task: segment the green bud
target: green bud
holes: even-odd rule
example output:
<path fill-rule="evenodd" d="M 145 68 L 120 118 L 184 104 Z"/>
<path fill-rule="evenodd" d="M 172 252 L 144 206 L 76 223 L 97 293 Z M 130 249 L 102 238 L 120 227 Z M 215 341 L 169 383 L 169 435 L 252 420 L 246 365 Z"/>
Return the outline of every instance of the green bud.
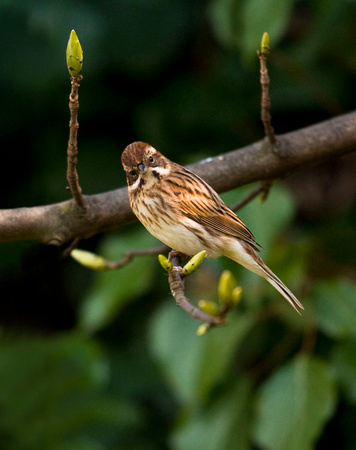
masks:
<path fill-rule="evenodd" d="M 209 331 L 210 325 L 207 323 L 202 323 L 198 328 L 196 332 L 197 337 L 198 336 L 202 336 L 207 333 L 208 329 Z"/>
<path fill-rule="evenodd" d="M 170 271 L 172 269 L 172 265 L 170 261 L 167 258 L 167 257 L 161 254 L 159 254 L 158 257 L 159 262 L 162 267 L 167 271 Z"/>
<path fill-rule="evenodd" d="M 204 300 L 200 300 L 198 303 L 198 307 L 206 313 L 212 316 L 216 317 L 220 315 L 220 309 L 216 303 L 209 301 Z"/>
<path fill-rule="evenodd" d="M 241 299 L 243 294 L 243 290 L 241 286 L 237 286 L 233 289 L 232 294 L 232 302 L 234 306 L 235 306 L 239 303 Z"/>
<path fill-rule="evenodd" d="M 106 270 L 108 269 L 107 262 L 104 258 L 91 252 L 86 251 L 78 249 L 74 249 L 70 253 L 73 259 L 74 259 L 82 265 L 95 270 Z"/>
<path fill-rule="evenodd" d="M 218 293 L 220 302 L 223 306 L 228 307 L 233 306 L 232 294 L 233 290 L 238 286 L 235 279 L 231 272 L 227 270 L 224 270 L 221 275 L 219 280 L 218 289 Z"/>
<path fill-rule="evenodd" d="M 192 257 L 184 267 L 183 266 L 182 273 L 186 276 L 191 274 L 196 270 L 197 270 L 204 260 L 206 255 L 206 251 L 204 250 L 203 250 Z"/>
<path fill-rule="evenodd" d="M 83 64 L 83 53 L 81 45 L 77 36 L 74 30 L 72 30 L 69 39 L 66 51 L 66 60 L 68 69 L 71 76 L 75 77 L 81 77 L 81 73 Z"/>
<path fill-rule="evenodd" d="M 261 44 L 261 54 L 266 55 L 264 56 L 268 57 L 270 53 L 270 40 L 269 36 L 267 32 L 265 32 L 262 37 Z"/>

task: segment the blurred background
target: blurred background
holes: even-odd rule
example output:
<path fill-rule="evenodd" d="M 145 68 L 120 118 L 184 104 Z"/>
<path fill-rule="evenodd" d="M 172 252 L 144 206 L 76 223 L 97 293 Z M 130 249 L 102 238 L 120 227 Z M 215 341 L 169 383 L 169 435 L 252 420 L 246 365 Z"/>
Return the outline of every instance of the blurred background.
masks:
<path fill-rule="evenodd" d="M 198 322 L 176 307 L 169 293 L 167 276 L 155 257 L 139 257 L 120 271 L 96 273 L 63 256 L 63 250 L 32 242 L 0 244 L 0 449 L 51 449 L 78 450 L 125 449 L 320 449 L 337 437 L 339 449 L 356 449 L 356 240 L 355 236 L 356 202 L 355 153 L 314 168 L 305 170 L 274 186 L 265 204 L 256 199 L 239 213 L 263 248 L 262 257 L 306 306 L 302 318 L 264 281 L 228 260 L 207 261 L 187 282 L 187 293 L 192 302 L 202 299 L 217 301 L 217 284 L 223 268 L 231 270 L 244 291 L 243 301 L 230 316 L 228 325 L 197 338 Z M 94 1 L 1 0 L 0 5 L 0 131 L 2 151 L 1 208 L 27 207 L 58 202 L 70 198 L 66 188 L 66 151 L 68 136 L 70 82 L 64 56 L 70 31 L 75 28 L 84 51 L 84 79 L 80 88 L 79 175 L 84 194 L 94 194 L 126 185 L 120 161 L 121 151 L 134 140 L 147 141 L 174 161 L 186 164 L 261 140 L 259 66 L 256 54 L 263 32 L 269 32 L 273 50 L 269 62 L 273 123 L 277 134 L 293 130 L 354 110 L 356 94 L 356 5 L 355 1 L 317 0 L 303 1 L 281 0 L 118 0 Z M 80 247 L 117 261 L 125 251 L 152 247 L 158 243 L 138 223 L 80 243 Z M 231 206 L 255 186 L 248 186 L 223 195 Z"/>

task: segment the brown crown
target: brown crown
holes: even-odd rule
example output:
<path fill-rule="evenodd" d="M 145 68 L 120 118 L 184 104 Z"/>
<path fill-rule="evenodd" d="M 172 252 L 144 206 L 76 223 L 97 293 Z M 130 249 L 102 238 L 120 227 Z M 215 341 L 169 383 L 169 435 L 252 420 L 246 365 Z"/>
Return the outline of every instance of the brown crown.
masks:
<path fill-rule="evenodd" d="M 124 167 L 133 167 L 142 162 L 145 154 L 149 148 L 152 148 L 149 144 L 142 142 L 138 141 L 132 143 L 126 147 L 121 156 L 121 161 Z"/>

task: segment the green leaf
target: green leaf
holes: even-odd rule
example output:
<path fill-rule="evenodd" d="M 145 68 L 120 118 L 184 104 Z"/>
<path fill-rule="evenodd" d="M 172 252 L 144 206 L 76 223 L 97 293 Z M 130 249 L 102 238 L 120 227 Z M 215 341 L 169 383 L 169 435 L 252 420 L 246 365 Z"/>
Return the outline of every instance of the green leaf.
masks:
<path fill-rule="evenodd" d="M 334 374 L 343 391 L 350 402 L 356 403 L 356 361 L 355 357 L 356 351 L 356 342 L 349 342 L 337 346 L 332 355 L 331 362 Z"/>
<path fill-rule="evenodd" d="M 194 395 L 194 390 L 196 386 L 196 368 L 202 345 L 201 338 L 195 336 L 197 326 L 197 322 L 190 317 L 187 313 L 175 306 L 174 300 L 170 297 L 170 302 L 159 307 L 151 320 L 149 332 L 150 337 L 149 342 L 154 355 L 161 365 L 164 372 L 165 376 L 176 395 L 183 400 L 190 400 Z"/>
<path fill-rule="evenodd" d="M 231 48 L 238 48 L 239 40 L 241 33 L 241 22 L 240 18 L 241 0 L 212 0 L 208 9 L 208 17 L 212 25 L 213 30 L 216 36 L 220 41 L 224 45 Z"/>
<path fill-rule="evenodd" d="M 356 304 L 355 300 L 356 286 L 349 282 L 341 280 L 331 280 L 317 283 L 313 292 L 313 298 L 315 298 L 315 305 L 317 313 L 317 318 L 320 328 L 327 334 L 335 338 L 356 337 Z"/>
<path fill-rule="evenodd" d="M 294 4 L 294 0 L 266 0 L 262 2 L 259 0 L 214 0 L 209 4 L 208 16 L 215 34 L 222 44 L 230 48 L 240 48 L 247 59 L 256 58 L 256 52 L 260 47 L 260 43 L 264 32 L 268 32 L 272 46 L 276 46 L 287 29 Z"/>
<path fill-rule="evenodd" d="M 156 259 L 151 256 L 140 256 L 135 258 L 125 266 L 120 269 L 106 272 L 96 272 L 94 280 L 84 300 L 81 308 L 78 326 L 82 330 L 86 332 L 93 333 L 106 326 L 112 321 L 126 304 L 141 295 L 152 286 L 152 275 L 157 265 Z M 97 252 L 107 260 L 119 260 L 125 252 L 135 249 L 147 248 L 159 243 L 145 229 L 137 229 L 128 236 L 109 236 L 103 242 L 101 248 Z"/>
<path fill-rule="evenodd" d="M 37 339 L 0 343 L 0 411 L 1 435 L 1 447 L 14 449 L 57 448 L 72 448 L 71 443 L 85 437 L 89 438 L 91 426 L 105 426 L 107 430 L 116 430 L 126 417 L 126 426 L 130 426 L 138 419 L 134 408 L 102 395 L 108 381 L 108 369 L 107 362 L 96 343 L 72 333 L 64 335 Z"/>
<path fill-rule="evenodd" d="M 263 449 L 280 450 L 306 450 L 315 448 L 314 445 L 328 419 L 330 418 L 335 406 L 335 387 L 328 368 L 324 362 L 310 356 L 300 355 L 288 364 L 282 367 L 272 375 L 270 379 L 261 387 L 257 404 L 257 419 L 254 433 L 256 441 Z"/>
<path fill-rule="evenodd" d="M 180 400 L 190 404 L 203 401 L 207 398 L 211 390 L 224 379 L 233 359 L 236 350 L 254 323 L 254 316 L 245 314 L 243 315 L 231 314 L 228 319 L 228 325 L 224 327 L 210 330 L 208 334 L 202 337 L 196 337 L 197 322 L 185 312 L 176 308 L 172 299 L 171 302 L 163 305 L 158 309 L 152 320 L 150 330 L 150 341 L 153 353 L 160 363 L 167 379 L 173 390 Z"/>
<path fill-rule="evenodd" d="M 222 383 L 232 368 L 232 364 L 237 350 L 244 340 L 252 328 L 255 323 L 256 319 L 254 314 L 250 312 L 244 314 L 237 312 L 229 314 L 227 324 L 225 327 L 215 329 L 210 331 L 205 337 L 200 339 L 204 345 L 201 351 L 201 355 L 196 375 L 196 397 L 202 399 L 207 399 L 211 391 L 218 385 Z"/>
<path fill-rule="evenodd" d="M 262 203 L 258 197 L 248 204 L 237 214 L 253 233 L 258 243 L 268 250 L 272 245 L 275 240 L 279 237 L 288 224 L 292 221 L 295 210 L 295 203 L 291 194 L 282 184 L 279 183 L 272 186 L 266 201 Z M 228 205 L 232 205 L 249 193 L 254 188 L 250 184 L 249 186 L 232 191 L 227 194 L 222 195 L 223 199 Z"/>
<path fill-rule="evenodd" d="M 260 46 L 261 37 L 265 31 L 269 33 L 272 48 L 276 46 L 287 29 L 294 4 L 294 0 L 265 0 L 262 2 L 259 0 L 246 0 L 243 5 L 241 12 L 242 16 L 242 27 L 241 48 L 246 58 L 255 57 L 256 53 Z"/>
<path fill-rule="evenodd" d="M 250 449 L 251 415 L 251 386 L 249 380 L 242 378 L 238 378 L 235 383 L 232 389 L 225 393 L 213 406 L 208 409 L 202 409 L 199 413 L 194 413 L 188 417 L 172 436 L 173 443 L 176 450 L 193 450 L 197 449 L 212 450 L 238 449 L 239 450 Z"/>

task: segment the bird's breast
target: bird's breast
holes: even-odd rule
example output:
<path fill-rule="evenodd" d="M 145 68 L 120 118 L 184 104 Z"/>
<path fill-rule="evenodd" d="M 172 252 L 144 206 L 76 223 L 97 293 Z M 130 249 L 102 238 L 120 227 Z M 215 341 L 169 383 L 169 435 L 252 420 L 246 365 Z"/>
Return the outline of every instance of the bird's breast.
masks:
<path fill-rule="evenodd" d="M 221 249 L 218 247 L 215 235 L 205 227 L 190 219 L 183 216 L 177 207 L 172 206 L 172 203 L 164 201 L 164 197 L 160 194 L 154 195 L 144 195 L 142 191 L 140 195 L 130 195 L 131 208 L 139 220 L 152 235 L 168 246 L 187 255 L 191 256 L 205 249 L 210 256 L 216 257 L 222 254 Z"/>

